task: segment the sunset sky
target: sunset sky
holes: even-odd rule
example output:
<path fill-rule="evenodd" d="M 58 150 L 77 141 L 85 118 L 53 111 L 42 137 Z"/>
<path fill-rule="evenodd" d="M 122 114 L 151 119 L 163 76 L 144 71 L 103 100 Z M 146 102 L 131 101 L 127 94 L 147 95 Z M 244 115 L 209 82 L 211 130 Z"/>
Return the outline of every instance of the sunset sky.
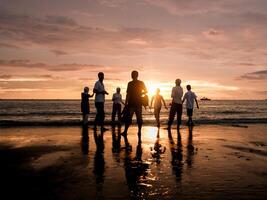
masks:
<path fill-rule="evenodd" d="M 166 98 L 170 98 L 170 92 L 176 78 L 182 79 L 184 89 L 189 82 L 199 98 L 204 96 L 214 99 L 267 99 L 267 0 L 114 0 L 0 0 L 0 98 L 36 98 L 71 99 L 80 98 L 80 93 L 84 86 L 89 86 L 91 92 L 99 71 L 103 71 L 105 75 L 105 85 L 108 92 L 113 93 L 116 87 L 121 87 L 124 95 L 127 84 L 130 79 L 130 72 L 135 69 L 139 71 L 140 77 L 149 88 L 149 94 L 152 94 L 157 87 L 161 88 L 162 93 Z"/>

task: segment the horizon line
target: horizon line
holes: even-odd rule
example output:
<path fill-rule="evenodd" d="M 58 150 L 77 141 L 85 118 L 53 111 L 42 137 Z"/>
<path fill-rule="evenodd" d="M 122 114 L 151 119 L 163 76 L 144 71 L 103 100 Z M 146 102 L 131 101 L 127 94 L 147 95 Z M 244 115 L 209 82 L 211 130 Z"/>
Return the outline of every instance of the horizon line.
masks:
<path fill-rule="evenodd" d="M 70 100 L 68 101 L 76 100 L 80 100 L 80 98 L 75 98 L 71 99 L 70 97 L 70 99 L 52 98 L 44 99 L 46 98 L 32 98 L 34 99 L 26 98 L 0 98 L 0 101 L 11 100 Z M 219 101 L 217 100 L 224 101 L 228 101 L 226 100 L 231 101 L 229 100 L 243 101 L 254 100 L 256 101 L 267 100 L 267 98 L 263 98 L 265 99 L 211 99 L 211 101 Z M 164 100 L 173 100 L 170 98 L 166 99 Z M 113 100 L 111 99 L 107 98 L 109 99 L 105 99 L 108 100 Z M 200 101 L 204 101 L 199 99 L 198 99 Z"/>

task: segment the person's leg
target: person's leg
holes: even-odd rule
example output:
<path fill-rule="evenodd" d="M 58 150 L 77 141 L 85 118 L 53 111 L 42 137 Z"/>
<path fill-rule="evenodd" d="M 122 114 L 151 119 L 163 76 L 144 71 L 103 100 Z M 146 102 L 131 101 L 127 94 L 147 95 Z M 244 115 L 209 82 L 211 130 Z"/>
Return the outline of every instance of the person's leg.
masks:
<path fill-rule="evenodd" d="M 118 121 L 121 122 L 121 104 L 117 104 L 117 109 L 118 117 Z"/>
<path fill-rule="evenodd" d="M 190 109 L 190 124 L 193 125 L 193 118 L 192 120 L 193 114 L 193 109 Z"/>
<path fill-rule="evenodd" d="M 172 124 L 173 123 L 176 112 L 176 108 L 175 103 L 172 103 L 170 110 L 168 124 L 168 129 L 170 129 Z"/>
<path fill-rule="evenodd" d="M 161 109 L 158 108 L 154 109 L 154 114 L 156 119 L 157 127 L 160 127 L 160 110 Z"/>
<path fill-rule="evenodd" d="M 87 123 L 85 122 L 85 118 L 86 114 L 84 113 L 82 114 L 83 120 L 83 124 Z"/>
<path fill-rule="evenodd" d="M 182 104 L 177 104 L 177 110 L 176 108 L 177 112 L 177 129 L 179 129 L 182 121 Z"/>
<path fill-rule="evenodd" d="M 188 126 L 190 123 L 190 109 L 187 108 L 187 113 L 188 121 L 186 123 Z"/>
<path fill-rule="evenodd" d="M 125 128 L 122 134 L 122 135 L 127 136 L 127 133 L 128 129 L 130 126 L 132 122 L 132 118 L 134 113 L 134 109 L 132 108 L 128 108 L 129 110 L 129 117 L 128 115 L 129 119 L 126 120 L 125 124 Z"/>
<path fill-rule="evenodd" d="M 192 125 L 192 116 L 189 116 L 189 121 L 188 119 L 190 125 L 191 123 Z"/>
<path fill-rule="evenodd" d="M 104 108 L 104 102 L 100 102 L 102 103 L 99 103 L 99 108 L 100 106 L 99 112 L 100 110 L 99 117 L 100 124 L 102 131 L 105 131 L 104 124 L 105 115 Z"/>
<path fill-rule="evenodd" d="M 99 117 L 100 109 L 99 104 L 97 101 L 95 104 L 96 112 L 96 114 L 94 123 L 94 127 L 95 129 L 98 124 L 99 126 Z"/>
<path fill-rule="evenodd" d="M 88 120 L 89 114 L 85 114 L 84 119 L 84 124 L 88 124 Z"/>
<path fill-rule="evenodd" d="M 188 123 L 188 125 L 192 125 L 193 123 L 192 119 L 193 109 L 187 109 Z"/>
<path fill-rule="evenodd" d="M 115 120 L 116 112 L 116 105 L 117 104 L 113 103 L 112 114 L 112 122 L 116 121 Z"/>
<path fill-rule="evenodd" d="M 142 106 L 135 108 L 135 112 L 137 120 L 138 128 L 138 136 L 140 142 L 141 140 L 141 131 L 143 122 L 142 115 Z"/>

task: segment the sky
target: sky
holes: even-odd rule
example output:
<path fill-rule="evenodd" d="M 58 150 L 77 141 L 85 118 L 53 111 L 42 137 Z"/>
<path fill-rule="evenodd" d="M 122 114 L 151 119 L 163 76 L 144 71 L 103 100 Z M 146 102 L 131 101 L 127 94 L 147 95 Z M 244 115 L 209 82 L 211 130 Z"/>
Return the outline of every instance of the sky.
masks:
<path fill-rule="evenodd" d="M 139 80 L 144 81 L 149 91 L 150 97 L 158 87 L 166 99 L 170 98 L 171 89 L 174 85 L 175 79 L 180 78 L 184 89 L 187 84 L 191 85 L 193 90 L 199 98 L 204 97 L 215 99 L 267 99 L 267 0 L 137 0 L 0 0 L 0 99 L 79 99 L 84 86 L 88 86 L 91 93 L 97 77 L 97 73 L 101 71 L 105 73 L 105 78 L 104 82 L 106 89 L 110 94 L 107 98 L 111 98 L 117 86 L 121 88 L 124 97 L 127 84 L 131 79 L 131 70 L 139 70 Z"/>

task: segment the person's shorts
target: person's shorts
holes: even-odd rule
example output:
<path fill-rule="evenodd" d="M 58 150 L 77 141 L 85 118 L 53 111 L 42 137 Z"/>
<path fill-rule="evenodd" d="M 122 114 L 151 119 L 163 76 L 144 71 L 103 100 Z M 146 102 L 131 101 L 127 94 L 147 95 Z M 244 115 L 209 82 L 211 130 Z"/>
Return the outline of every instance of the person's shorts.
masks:
<path fill-rule="evenodd" d="M 142 117 L 142 106 L 137 106 L 139 107 L 129 107 L 129 111 L 130 123 L 132 123 L 132 119 L 134 112 L 136 115 L 137 123 L 140 124 L 144 123 L 143 122 Z"/>
<path fill-rule="evenodd" d="M 193 117 L 193 109 L 187 109 L 187 116 L 191 117 L 192 115 Z"/>

